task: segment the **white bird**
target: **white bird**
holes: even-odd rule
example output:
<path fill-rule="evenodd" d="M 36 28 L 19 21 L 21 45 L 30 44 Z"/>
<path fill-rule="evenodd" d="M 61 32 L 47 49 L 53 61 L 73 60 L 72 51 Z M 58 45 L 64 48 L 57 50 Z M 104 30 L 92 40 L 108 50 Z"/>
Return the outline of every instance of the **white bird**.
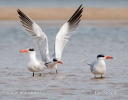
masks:
<path fill-rule="evenodd" d="M 101 78 L 103 78 L 102 73 L 103 75 L 106 71 L 106 66 L 105 59 L 113 59 L 113 57 L 111 56 L 105 56 L 102 54 L 101 54 L 97 56 L 97 61 L 96 61 L 91 64 L 87 64 L 90 65 L 90 69 L 92 73 L 93 73 L 95 78 L 97 77 L 95 76 L 100 74 L 101 76 Z"/>
<path fill-rule="evenodd" d="M 43 71 L 44 70 L 46 66 L 45 66 L 43 61 L 38 60 L 36 57 L 36 53 L 34 49 L 32 48 L 28 48 L 30 49 L 21 50 L 20 52 L 24 53 L 27 52 L 29 53 L 30 61 L 28 64 L 28 70 L 32 72 L 33 72 L 33 76 L 34 76 L 34 72 L 40 72 L 40 77 L 41 75 L 41 71 Z"/>
<path fill-rule="evenodd" d="M 52 57 L 50 57 L 49 52 L 48 44 L 48 40 L 46 35 L 42 30 L 31 18 L 26 15 L 20 10 L 18 9 L 17 11 L 19 15 L 19 17 L 21 20 L 21 22 L 27 33 L 33 37 L 34 41 L 36 44 L 40 52 L 42 58 L 42 62 L 44 62 L 43 66 L 44 65 L 45 65 L 50 69 L 55 68 L 56 70 L 56 74 L 57 72 L 57 65 L 58 63 L 62 64 L 61 58 L 63 50 L 69 39 L 72 34 L 73 30 L 74 32 L 78 26 L 80 21 L 81 21 L 81 17 L 82 15 L 83 9 L 82 5 L 80 5 L 73 15 L 70 17 L 60 29 L 56 36 L 54 48 L 54 53 Z M 31 56 L 30 55 L 30 58 L 31 60 L 36 59 L 36 63 L 40 63 L 39 62 L 36 57 L 35 55 Z M 29 67 L 33 68 L 34 65 L 36 65 L 34 61 Z M 21 50 L 21 52 L 23 51 L 27 51 L 25 50 Z M 29 70 L 32 71 L 34 74 L 34 71 L 33 70 Z M 31 53 L 29 54 L 31 55 Z M 30 53 L 30 50 L 29 51 Z"/>

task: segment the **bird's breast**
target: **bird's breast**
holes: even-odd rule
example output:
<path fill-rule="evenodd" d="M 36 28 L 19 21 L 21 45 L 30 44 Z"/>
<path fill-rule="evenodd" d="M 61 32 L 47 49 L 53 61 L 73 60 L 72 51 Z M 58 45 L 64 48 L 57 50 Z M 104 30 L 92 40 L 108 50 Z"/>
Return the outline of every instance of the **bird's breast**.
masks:
<path fill-rule="evenodd" d="M 92 72 L 95 74 L 101 74 L 105 73 L 106 69 L 106 65 L 103 61 L 102 63 L 97 63 L 93 68 Z"/>
<path fill-rule="evenodd" d="M 52 69 L 53 68 L 56 66 L 56 63 L 52 62 L 48 64 L 48 68 Z"/>
<path fill-rule="evenodd" d="M 29 62 L 28 65 L 28 70 L 32 72 L 38 72 L 43 70 L 43 65 L 42 65 L 39 63 Z"/>

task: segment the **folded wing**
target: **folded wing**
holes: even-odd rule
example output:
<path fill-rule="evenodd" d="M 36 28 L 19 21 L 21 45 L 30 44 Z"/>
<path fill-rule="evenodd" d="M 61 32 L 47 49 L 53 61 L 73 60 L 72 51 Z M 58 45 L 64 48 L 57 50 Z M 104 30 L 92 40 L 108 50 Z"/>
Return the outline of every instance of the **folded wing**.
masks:
<path fill-rule="evenodd" d="M 71 36 L 72 32 L 76 30 L 77 26 L 78 26 L 80 21 L 81 21 L 81 15 L 82 17 L 83 8 L 81 4 L 79 7 L 75 12 L 68 20 L 61 28 L 58 33 L 56 37 L 55 44 L 54 57 L 60 60 L 61 60 L 61 56 L 64 48 L 67 43 L 70 36 Z"/>
<path fill-rule="evenodd" d="M 30 18 L 26 15 L 20 10 L 18 9 L 17 11 L 19 15 L 19 17 L 21 20 L 21 22 L 26 31 L 29 35 L 33 36 L 34 40 L 34 41 L 39 49 L 42 59 L 44 62 L 49 62 L 50 58 L 49 55 L 48 42 L 47 37 L 40 27 Z"/>

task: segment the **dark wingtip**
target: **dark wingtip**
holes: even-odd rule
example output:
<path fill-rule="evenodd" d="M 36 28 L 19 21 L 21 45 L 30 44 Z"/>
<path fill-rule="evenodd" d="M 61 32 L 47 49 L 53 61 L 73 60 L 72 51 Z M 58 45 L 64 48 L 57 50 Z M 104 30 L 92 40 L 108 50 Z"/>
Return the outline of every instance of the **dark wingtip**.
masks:
<path fill-rule="evenodd" d="M 79 6 L 82 7 L 84 5 L 82 4 Z"/>
<path fill-rule="evenodd" d="M 25 14 L 19 9 L 17 9 L 18 14 Z"/>
<path fill-rule="evenodd" d="M 17 12 L 21 12 L 21 10 L 19 9 L 17 9 Z"/>
<path fill-rule="evenodd" d="M 83 8 L 82 5 L 83 4 L 81 4 L 74 13 L 68 20 L 69 24 L 77 24 L 75 25 L 79 24 L 80 21 L 79 21 L 81 18 L 84 6 Z"/>
<path fill-rule="evenodd" d="M 84 8 L 82 3 L 79 7 L 80 10 L 80 8 L 83 9 Z"/>
<path fill-rule="evenodd" d="M 82 5 L 83 7 L 82 3 L 78 8 L 79 9 L 82 7 L 83 9 Z"/>
<path fill-rule="evenodd" d="M 19 14 L 23 12 L 19 9 L 17 9 L 18 14 L 21 15 Z"/>

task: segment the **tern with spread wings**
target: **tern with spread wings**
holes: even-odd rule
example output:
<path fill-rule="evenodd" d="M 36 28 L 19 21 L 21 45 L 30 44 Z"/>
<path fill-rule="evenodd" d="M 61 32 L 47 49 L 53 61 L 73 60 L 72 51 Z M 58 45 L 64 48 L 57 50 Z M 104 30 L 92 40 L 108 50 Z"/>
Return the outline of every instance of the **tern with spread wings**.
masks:
<path fill-rule="evenodd" d="M 49 52 L 48 44 L 48 40 L 46 35 L 38 25 L 29 17 L 20 10 L 18 9 L 17 11 L 19 15 L 19 17 L 23 26 L 28 34 L 29 35 L 33 37 L 34 41 L 36 44 L 40 52 L 42 59 L 41 61 L 38 60 L 36 56 L 36 52 L 35 52 L 34 48 L 25 49 L 20 51 L 21 52 L 29 52 L 30 57 L 30 61 L 28 65 L 28 70 L 32 72 L 34 77 L 34 72 L 39 72 L 43 70 L 44 68 L 44 66 L 46 66 L 50 69 L 55 68 L 57 74 L 57 63 L 62 64 L 61 58 L 63 50 L 69 39 L 72 34 L 73 30 L 74 32 L 78 26 L 80 21 L 81 21 L 81 17 L 82 15 L 83 9 L 82 5 L 80 5 L 73 15 L 68 19 L 60 29 L 56 36 L 54 49 L 54 53 L 52 57 L 50 57 Z"/>

